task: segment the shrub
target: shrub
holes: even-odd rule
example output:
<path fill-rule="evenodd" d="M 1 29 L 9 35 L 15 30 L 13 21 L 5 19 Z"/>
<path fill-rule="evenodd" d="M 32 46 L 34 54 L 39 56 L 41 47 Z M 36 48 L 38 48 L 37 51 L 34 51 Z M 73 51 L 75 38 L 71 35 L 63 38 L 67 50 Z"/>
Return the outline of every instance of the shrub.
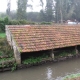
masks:
<path fill-rule="evenodd" d="M 9 25 L 20 25 L 20 22 L 16 20 L 11 20 L 10 22 L 9 20 Z"/>
<path fill-rule="evenodd" d="M 0 37 L 0 55 L 5 56 L 3 55 L 8 55 L 8 57 L 13 57 L 13 51 L 7 42 L 7 40 L 3 38 L 1 39 Z"/>
<path fill-rule="evenodd" d="M 41 22 L 41 25 L 51 25 L 51 22 Z"/>
<path fill-rule="evenodd" d="M 2 19 L 0 19 L 0 32 L 5 32 L 5 25 L 8 25 L 9 24 L 9 20 L 7 16 L 6 18 Z"/>
<path fill-rule="evenodd" d="M 7 17 L 3 19 L 0 19 L 0 33 L 5 32 L 5 25 L 27 25 L 25 24 L 29 25 L 27 24 L 31 25 L 34 25 L 35 23 L 36 22 L 32 22 L 24 20 L 9 20 L 9 18 Z"/>
<path fill-rule="evenodd" d="M 46 59 L 50 57 L 49 56 L 44 54 L 42 56 L 36 57 L 31 57 L 27 59 L 25 59 L 22 63 L 26 65 L 29 64 L 33 64 L 40 63 L 45 57 Z"/>

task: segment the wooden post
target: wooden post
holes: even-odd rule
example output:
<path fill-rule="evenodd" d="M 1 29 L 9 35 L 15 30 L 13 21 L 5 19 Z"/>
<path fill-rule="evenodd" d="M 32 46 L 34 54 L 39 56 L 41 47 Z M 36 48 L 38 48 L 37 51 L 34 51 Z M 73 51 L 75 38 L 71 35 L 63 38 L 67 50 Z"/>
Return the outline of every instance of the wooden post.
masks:
<path fill-rule="evenodd" d="M 54 53 L 52 48 L 50 55 L 51 53 L 51 57 L 54 61 Z"/>
<path fill-rule="evenodd" d="M 75 48 L 76 54 L 78 54 L 78 50 L 76 45 Z"/>

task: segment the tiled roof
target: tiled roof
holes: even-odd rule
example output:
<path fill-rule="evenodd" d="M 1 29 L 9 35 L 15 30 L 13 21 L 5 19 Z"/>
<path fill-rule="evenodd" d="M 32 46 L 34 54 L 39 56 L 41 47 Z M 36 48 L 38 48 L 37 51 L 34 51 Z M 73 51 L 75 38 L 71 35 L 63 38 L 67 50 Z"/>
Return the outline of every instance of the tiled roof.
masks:
<path fill-rule="evenodd" d="M 66 47 L 71 46 L 80 45 L 80 26 L 58 26 L 54 27 L 50 26 L 8 26 L 9 29 L 13 36 L 14 40 L 15 40 L 17 45 L 21 52 L 30 52 L 43 50 L 52 49 Z"/>

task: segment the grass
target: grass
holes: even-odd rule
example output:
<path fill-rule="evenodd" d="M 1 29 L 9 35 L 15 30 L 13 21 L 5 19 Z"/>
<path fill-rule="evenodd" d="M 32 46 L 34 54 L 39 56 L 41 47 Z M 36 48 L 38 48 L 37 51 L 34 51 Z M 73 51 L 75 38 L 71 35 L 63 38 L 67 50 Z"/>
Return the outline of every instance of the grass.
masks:
<path fill-rule="evenodd" d="M 6 37 L 5 33 L 0 33 L 0 38 L 5 38 Z"/>
<path fill-rule="evenodd" d="M 68 56 L 70 54 L 70 55 L 75 55 L 77 53 L 74 50 L 73 51 L 71 50 L 71 51 L 62 51 L 62 52 L 58 53 L 58 55 L 55 55 L 55 58 L 64 57 Z M 57 53 L 56 54 L 57 54 Z"/>
<path fill-rule="evenodd" d="M 45 58 L 47 59 L 48 57 L 48 55 L 44 55 L 44 53 L 42 56 L 36 57 L 31 57 L 27 59 L 25 59 L 22 63 L 26 65 L 29 64 L 33 64 L 40 63 L 44 57 Z"/>
<path fill-rule="evenodd" d="M 72 74 L 67 76 L 62 79 L 64 80 L 68 80 L 73 79 L 79 77 L 80 77 L 80 73 L 76 74 Z"/>

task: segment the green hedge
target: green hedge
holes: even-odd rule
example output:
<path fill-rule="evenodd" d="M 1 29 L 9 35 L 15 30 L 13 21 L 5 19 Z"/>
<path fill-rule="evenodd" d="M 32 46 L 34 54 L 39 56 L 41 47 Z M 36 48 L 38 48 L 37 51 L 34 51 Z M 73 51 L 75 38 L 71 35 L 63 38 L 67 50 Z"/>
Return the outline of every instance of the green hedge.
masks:
<path fill-rule="evenodd" d="M 46 21 L 39 23 L 42 25 L 51 25 L 51 22 L 44 22 Z"/>
<path fill-rule="evenodd" d="M 33 25 L 36 23 L 34 22 L 32 22 L 24 20 L 9 20 L 7 16 L 6 18 L 2 19 L 0 19 L 0 33 L 5 32 L 5 25 L 30 25 L 28 24 Z"/>
<path fill-rule="evenodd" d="M 9 23 L 9 19 L 7 17 L 3 19 L 0 19 L 0 32 L 5 32 L 5 25 L 8 25 Z"/>
<path fill-rule="evenodd" d="M 10 22 L 9 20 L 9 25 L 24 25 L 28 24 L 33 25 L 35 24 L 35 22 L 31 22 L 24 20 L 11 20 Z"/>
<path fill-rule="evenodd" d="M 3 19 L 0 19 L 0 33 L 6 32 L 5 31 L 5 25 L 35 25 L 35 22 L 33 22 L 25 20 L 9 20 L 9 18 L 7 17 Z M 51 22 L 40 22 L 42 23 L 38 23 L 41 25 L 51 25 Z"/>

